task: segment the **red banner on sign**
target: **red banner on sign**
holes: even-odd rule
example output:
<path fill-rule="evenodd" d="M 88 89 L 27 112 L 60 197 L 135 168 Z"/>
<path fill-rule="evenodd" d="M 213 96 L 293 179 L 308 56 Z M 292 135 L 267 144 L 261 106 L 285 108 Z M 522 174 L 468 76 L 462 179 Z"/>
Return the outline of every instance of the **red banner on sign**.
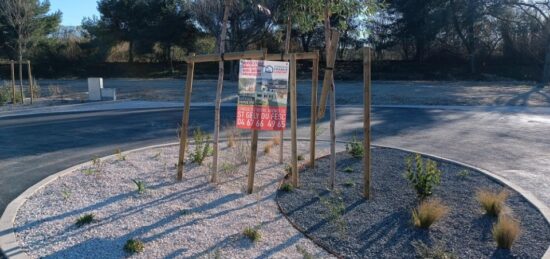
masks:
<path fill-rule="evenodd" d="M 243 129 L 264 130 L 270 130 L 275 131 L 284 130 L 286 127 L 287 107 L 259 106 L 251 106 L 239 105 L 237 108 L 237 128 Z"/>

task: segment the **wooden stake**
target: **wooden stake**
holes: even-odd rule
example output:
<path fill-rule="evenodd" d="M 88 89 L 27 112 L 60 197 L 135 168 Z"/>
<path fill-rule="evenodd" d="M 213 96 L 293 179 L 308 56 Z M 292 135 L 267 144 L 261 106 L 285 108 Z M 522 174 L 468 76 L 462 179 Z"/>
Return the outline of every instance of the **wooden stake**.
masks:
<path fill-rule="evenodd" d="M 190 100 L 192 92 L 192 88 L 194 73 L 194 62 L 189 62 L 191 63 L 187 63 L 187 75 L 185 91 L 184 104 L 184 108 L 182 121 L 182 125 L 180 133 L 180 143 L 178 163 L 177 176 L 177 180 L 180 181 L 183 179 L 183 171 L 185 154 L 187 142 L 188 127 L 189 119 L 190 105 Z M 192 57 L 196 55 L 192 52 L 189 56 Z"/>
<path fill-rule="evenodd" d="M 364 48 L 363 53 L 364 97 L 364 119 L 363 123 L 364 129 L 364 146 L 365 154 L 363 158 L 364 182 L 364 197 L 369 200 L 372 196 L 371 189 L 371 154 L 370 150 L 371 138 L 370 124 L 371 120 L 370 116 L 371 110 L 371 48 Z"/>
<path fill-rule="evenodd" d="M 251 154 L 249 163 L 248 180 L 247 193 L 249 194 L 253 194 L 254 184 L 255 168 L 257 155 L 258 139 L 258 130 L 254 130 L 252 131 L 251 150 Z"/>
<path fill-rule="evenodd" d="M 15 84 L 15 63 L 12 59 L 10 66 L 11 64 L 11 74 L 12 92 L 12 103 L 15 104 L 17 103 L 16 99 Z"/>
<path fill-rule="evenodd" d="M 315 51 L 316 56 L 313 60 L 312 71 L 312 79 L 311 100 L 311 104 L 310 127 L 310 167 L 315 169 L 316 149 L 316 143 L 317 131 L 316 133 L 317 125 L 317 96 L 319 64 L 319 50 Z"/>
<path fill-rule="evenodd" d="M 220 122 L 220 112 L 222 93 L 223 88 L 224 70 L 224 60 L 219 60 L 219 72 L 218 76 L 216 96 L 215 107 L 215 116 L 213 154 L 213 159 L 211 175 L 211 183 L 217 183 L 218 169 L 219 140 Z M 225 48 L 225 40 L 227 29 L 227 24 L 229 13 L 230 8 L 230 4 L 228 0 L 226 0 L 224 7 L 224 13 L 221 33 L 219 45 L 219 54 L 224 56 Z"/>
<path fill-rule="evenodd" d="M 25 104 L 24 98 L 23 81 L 23 63 L 22 59 L 19 59 L 19 80 L 20 92 L 21 100 L 22 104 Z"/>
<path fill-rule="evenodd" d="M 31 106 L 33 103 L 34 96 L 33 89 L 33 83 L 31 71 L 31 63 L 29 59 L 27 62 L 28 70 L 28 72 L 30 96 L 30 100 Z"/>
<path fill-rule="evenodd" d="M 291 115 L 291 155 L 292 177 L 292 184 L 295 188 L 299 188 L 299 178 L 297 152 L 297 100 L 296 77 L 296 59 L 295 55 L 291 55 L 290 68 L 290 93 Z"/>
<path fill-rule="evenodd" d="M 292 26 L 292 20 L 290 14 L 287 18 L 286 31 L 285 40 L 284 53 L 282 53 L 286 56 L 289 55 L 290 51 L 291 32 Z M 279 144 L 280 142 L 279 151 L 279 163 L 282 164 L 284 163 L 284 157 L 283 159 L 284 151 L 284 129 L 280 131 L 279 138 Z M 282 62 L 283 60 L 284 62 L 284 56 L 283 58 Z"/>
<path fill-rule="evenodd" d="M 327 98 L 334 80 L 334 74 L 333 72 L 337 55 L 336 54 L 339 38 L 340 33 L 337 30 L 333 29 L 331 35 L 330 46 L 327 52 L 327 61 L 324 76 L 323 85 L 318 112 L 318 119 L 323 118 L 325 114 Z"/>

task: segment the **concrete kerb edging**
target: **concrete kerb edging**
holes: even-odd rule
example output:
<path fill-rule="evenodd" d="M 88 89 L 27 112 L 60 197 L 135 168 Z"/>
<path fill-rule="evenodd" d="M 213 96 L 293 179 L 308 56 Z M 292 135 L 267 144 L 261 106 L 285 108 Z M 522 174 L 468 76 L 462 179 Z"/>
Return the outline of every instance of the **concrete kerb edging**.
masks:
<path fill-rule="evenodd" d="M 30 196 L 48 184 L 63 176 L 72 172 L 79 168 L 87 165 L 91 165 L 92 162 L 86 162 L 74 166 L 49 176 L 36 184 L 29 188 L 15 199 L 9 203 L 0 219 L 0 249 L 8 259 L 28 259 L 29 257 L 17 242 L 13 226 L 19 209 Z M 383 145 L 372 144 L 373 147 L 386 148 L 390 148 L 407 152 L 415 153 L 419 153 L 425 156 L 474 169 L 492 178 L 519 193 L 539 210 L 550 225 L 550 209 L 535 197 L 532 193 L 527 191 L 513 183 L 484 169 L 457 161 L 426 153 L 418 152 L 412 150 Z M 179 145 L 179 142 L 157 145 L 153 145 L 122 152 L 122 155 L 124 155 L 150 149 Z M 544 259 L 550 259 L 550 246 L 542 257 Z M 117 154 L 101 157 L 102 160 L 116 158 Z M 306 138 L 298 138 L 297 141 L 310 141 Z M 272 138 L 259 138 L 259 140 L 269 140 Z M 347 143 L 344 141 L 335 141 L 340 144 Z M 320 142 L 330 142 L 327 140 L 316 140 Z M 287 137 L 285 140 L 289 140 Z"/>

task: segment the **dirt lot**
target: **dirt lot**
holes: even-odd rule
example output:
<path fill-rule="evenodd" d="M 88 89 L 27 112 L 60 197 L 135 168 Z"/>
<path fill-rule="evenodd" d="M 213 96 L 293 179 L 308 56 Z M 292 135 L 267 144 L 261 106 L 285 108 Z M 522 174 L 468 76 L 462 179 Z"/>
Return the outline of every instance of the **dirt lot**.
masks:
<path fill-rule="evenodd" d="M 457 82 L 435 81 L 374 81 L 373 86 L 373 103 L 377 105 L 446 105 L 497 106 L 550 106 L 550 88 L 537 88 L 534 83 L 522 82 L 481 82 L 463 81 Z M 184 80 L 180 79 L 104 79 L 104 86 L 108 88 L 117 88 L 118 99 L 168 101 L 183 101 Z M 63 95 L 53 99 L 72 99 L 78 101 L 86 100 L 87 83 L 85 79 L 75 80 L 39 80 L 42 96 L 50 96 L 52 86 L 59 86 Z M 336 82 L 337 104 L 341 105 L 350 104 L 361 104 L 363 90 L 361 81 L 343 81 Z M 196 80 L 193 89 L 193 102 L 213 102 L 215 94 L 216 80 Z M 311 81 L 299 81 L 298 90 L 298 104 L 306 105 L 310 103 Z M 228 103 L 236 102 L 237 94 L 237 83 L 226 81 L 224 86 L 223 101 Z"/>

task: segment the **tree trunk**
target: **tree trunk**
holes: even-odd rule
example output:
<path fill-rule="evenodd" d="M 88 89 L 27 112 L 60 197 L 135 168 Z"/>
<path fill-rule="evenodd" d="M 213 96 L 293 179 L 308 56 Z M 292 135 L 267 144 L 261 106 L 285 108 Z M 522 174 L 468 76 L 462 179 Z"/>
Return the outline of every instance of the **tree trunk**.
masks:
<path fill-rule="evenodd" d="M 544 86 L 548 85 L 550 82 L 550 39 L 548 39 L 547 47 L 546 49 L 544 65 L 543 74 L 541 81 L 541 85 Z"/>
<path fill-rule="evenodd" d="M 214 148 L 212 168 L 212 173 L 211 182 L 217 183 L 219 145 L 220 117 L 221 98 L 223 86 L 224 74 L 224 62 L 222 59 L 219 63 L 219 72 L 218 76 L 216 96 L 215 109 L 215 115 L 214 138 Z M 230 5 L 229 0 L 226 0 L 224 4 L 224 14 L 221 33 L 220 37 L 219 52 L 221 56 L 225 51 L 225 42 L 227 31 L 227 27 Z"/>
<path fill-rule="evenodd" d="M 133 49 L 134 43 L 133 41 L 129 41 L 129 46 L 128 53 L 129 57 L 128 59 L 129 63 L 133 63 L 134 61 Z"/>

